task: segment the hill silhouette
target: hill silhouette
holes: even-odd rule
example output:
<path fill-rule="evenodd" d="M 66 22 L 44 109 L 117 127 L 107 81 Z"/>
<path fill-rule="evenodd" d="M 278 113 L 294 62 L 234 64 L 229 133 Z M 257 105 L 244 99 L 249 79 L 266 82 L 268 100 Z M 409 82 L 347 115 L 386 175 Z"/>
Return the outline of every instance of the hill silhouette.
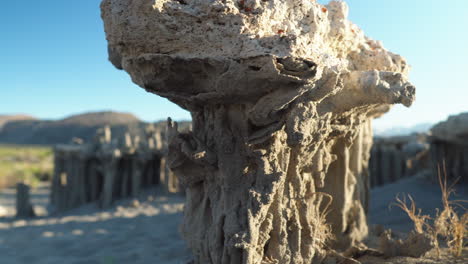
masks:
<path fill-rule="evenodd" d="M 75 115 L 59 120 L 39 120 L 31 118 L 14 118 L 11 116 L 0 116 L 0 143 L 7 144 L 30 144 L 49 145 L 70 143 L 73 138 L 80 138 L 87 142 L 92 140 L 97 130 L 105 125 L 109 125 L 112 131 L 113 137 L 122 137 L 127 130 L 133 135 L 139 135 L 143 137 L 144 130 L 148 123 L 142 121 L 132 114 L 108 111 L 106 112 L 93 112 Z M 155 125 L 165 129 L 165 121 L 155 122 Z M 2 120 L 5 120 L 2 126 Z"/>
<path fill-rule="evenodd" d="M 31 116 L 27 115 L 0 115 L 0 131 L 1 131 L 3 126 L 8 122 L 12 121 L 25 120 L 35 120 L 35 118 Z"/>

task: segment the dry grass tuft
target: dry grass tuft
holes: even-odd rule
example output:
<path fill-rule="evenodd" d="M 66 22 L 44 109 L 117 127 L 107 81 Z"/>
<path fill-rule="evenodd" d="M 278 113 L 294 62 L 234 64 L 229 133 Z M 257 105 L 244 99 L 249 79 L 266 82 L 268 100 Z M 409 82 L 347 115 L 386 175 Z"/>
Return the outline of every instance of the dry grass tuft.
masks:
<path fill-rule="evenodd" d="M 314 194 L 319 196 L 316 202 L 316 206 L 314 206 L 314 214 L 316 217 L 311 218 L 316 220 L 311 224 L 315 227 L 313 236 L 317 244 L 321 247 L 326 247 L 327 242 L 333 239 L 334 237 L 331 230 L 331 225 L 327 221 L 326 217 L 330 211 L 330 207 L 334 198 L 329 194 L 321 192 L 315 192 Z M 319 206 L 323 201 L 324 196 L 328 200 L 323 207 Z"/>
<path fill-rule="evenodd" d="M 444 165 L 442 174 L 438 166 L 439 184 L 441 189 L 442 195 L 443 210 L 439 213 L 437 215 L 434 221 L 434 229 L 436 230 L 437 234 L 445 238 L 448 246 L 452 254 L 456 257 L 461 256 L 464 246 L 464 242 L 468 237 L 467 233 L 468 217 L 468 213 L 462 204 L 468 202 L 464 200 L 450 200 L 450 197 L 456 192 L 454 187 L 458 180 L 458 179 L 449 185 L 447 182 L 447 173 Z M 456 210 L 457 208 L 466 211 L 460 216 L 458 215 Z"/>
<path fill-rule="evenodd" d="M 468 202 L 464 200 L 451 200 L 450 198 L 455 192 L 455 187 L 456 181 L 449 185 L 447 181 L 447 175 L 444 164 L 442 173 L 439 166 L 438 171 L 438 177 L 441 190 L 443 207 L 442 212 L 437 208 L 437 213 L 431 224 L 430 222 L 431 218 L 427 215 L 423 215 L 420 209 L 416 209 L 416 205 L 414 199 L 409 195 L 408 195 L 410 202 L 408 206 L 405 196 L 401 199 L 397 195 L 395 205 L 402 209 L 414 223 L 414 228 L 416 232 L 421 233 L 426 232 L 432 236 L 432 238 L 436 244 L 437 255 L 440 255 L 438 239 L 440 237 L 444 238 L 450 251 L 454 257 L 461 257 L 463 250 L 466 246 L 466 241 L 468 238 L 468 214 L 467 209 L 461 205 Z M 457 211 L 464 211 L 460 216 Z"/>
<path fill-rule="evenodd" d="M 400 208 L 405 212 L 406 212 L 409 217 L 413 222 L 414 224 L 414 228 L 417 233 L 423 233 L 426 228 L 430 227 L 426 221 L 430 220 L 430 216 L 428 215 L 422 215 L 422 213 L 421 209 L 417 209 L 414 200 L 411 195 L 407 195 L 410 201 L 409 208 L 408 206 L 406 198 L 403 194 L 402 198 L 398 197 L 401 195 L 397 195 L 396 199 L 396 203 L 392 204 Z"/>
<path fill-rule="evenodd" d="M 459 257 L 462 255 L 463 250 L 466 246 L 465 240 L 467 240 L 468 234 L 468 228 L 467 230 L 468 222 L 468 212 L 465 212 L 461 217 L 456 219 L 452 220 L 452 229 L 451 233 L 450 240 L 447 242 L 451 251 L 454 256 Z"/>

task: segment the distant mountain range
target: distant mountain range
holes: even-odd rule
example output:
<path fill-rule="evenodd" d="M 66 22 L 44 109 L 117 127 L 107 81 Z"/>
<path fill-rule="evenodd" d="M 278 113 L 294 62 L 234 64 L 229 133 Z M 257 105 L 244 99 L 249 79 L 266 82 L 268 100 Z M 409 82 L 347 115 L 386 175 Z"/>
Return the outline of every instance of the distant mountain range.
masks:
<path fill-rule="evenodd" d="M 415 133 L 420 133 L 427 132 L 431 129 L 434 124 L 432 123 L 423 123 L 408 127 L 396 127 L 388 129 L 380 130 L 377 129 L 373 131 L 375 136 L 386 137 L 394 136 L 409 135 Z"/>
<path fill-rule="evenodd" d="M 87 142 L 91 141 L 99 128 L 110 125 L 113 137 L 122 137 L 127 130 L 133 135 L 144 136 L 144 130 L 149 123 L 144 122 L 140 120 L 135 116 L 129 113 L 109 112 L 93 112 L 83 114 L 75 115 L 59 120 L 39 120 L 30 116 L 22 115 L 0 115 L 0 143 L 7 144 L 32 144 L 49 145 L 70 143 L 73 138 L 80 138 Z M 166 125 L 165 121 L 155 122 L 155 126 L 160 126 L 164 129 Z"/>
<path fill-rule="evenodd" d="M 3 125 L 10 121 L 28 120 L 35 120 L 35 118 L 31 116 L 25 115 L 0 115 L 0 132 L 2 129 Z"/>
<path fill-rule="evenodd" d="M 132 114 L 126 113 L 107 111 L 109 112 L 93 112 L 75 115 L 59 120 L 40 120 L 28 115 L 0 115 L 0 144 L 32 144 L 49 145 L 70 143 L 73 138 L 80 138 L 87 142 L 92 141 L 98 129 L 108 124 L 111 128 L 113 137 L 121 138 L 127 130 L 133 135 L 137 135 L 144 136 L 144 130 L 149 123 L 142 121 Z M 373 135 L 383 137 L 404 135 L 429 131 L 433 124 L 429 123 L 424 123 L 409 127 L 398 127 L 382 130 L 375 130 Z M 164 120 L 153 124 L 165 130 L 166 123 Z M 191 122 L 183 122 L 178 126 L 182 129 L 187 127 Z"/>

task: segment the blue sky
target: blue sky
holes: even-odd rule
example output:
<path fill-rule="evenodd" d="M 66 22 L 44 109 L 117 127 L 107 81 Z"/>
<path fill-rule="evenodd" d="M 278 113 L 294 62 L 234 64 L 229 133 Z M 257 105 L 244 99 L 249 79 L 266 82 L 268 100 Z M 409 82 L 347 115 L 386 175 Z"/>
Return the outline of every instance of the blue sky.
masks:
<path fill-rule="evenodd" d="M 61 118 L 71 114 L 89 111 L 110 110 L 131 112 L 148 121 L 163 119 L 170 115 L 176 119 L 188 119 L 191 115 L 165 99 L 147 93 L 133 84 L 126 73 L 116 70 L 107 60 L 107 50 L 99 8 L 99 0 L 66 1 L 62 0 L 44 0 L 40 1 L 4 1 L 0 14 L 0 114 L 25 113 L 41 118 Z M 348 0 L 351 20 L 363 29 L 368 36 L 383 41 L 385 47 L 406 57 L 412 68 L 410 78 L 417 88 L 417 101 L 410 109 L 398 106 L 389 113 L 375 122 L 377 128 L 388 128 L 394 126 L 406 126 L 426 122 L 434 122 L 444 119 L 449 115 L 468 110 L 468 1 L 464 0 Z"/>

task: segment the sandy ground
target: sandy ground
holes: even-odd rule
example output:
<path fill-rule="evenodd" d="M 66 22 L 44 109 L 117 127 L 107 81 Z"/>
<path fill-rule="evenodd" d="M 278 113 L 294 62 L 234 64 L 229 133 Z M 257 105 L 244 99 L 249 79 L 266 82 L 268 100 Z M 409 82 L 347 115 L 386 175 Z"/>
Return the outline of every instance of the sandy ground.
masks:
<path fill-rule="evenodd" d="M 138 203 L 133 199 L 119 201 L 110 209 L 101 212 L 95 205 L 89 205 L 73 210 L 61 215 L 46 216 L 49 191 L 46 185 L 33 191 L 32 200 L 40 217 L 30 220 L 14 219 L 14 190 L 8 189 L 0 192 L 0 214 L 7 214 L 0 218 L 0 263 L 14 264 L 19 263 L 39 263 L 50 264 L 57 263 L 108 264 L 125 263 L 186 264 L 190 258 L 190 254 L 179 234 L 178 229 L 182 216 L 184 198 L 177 196 L 161 196 L 158 189 L 149 190 L 138 198 Z M 440 207 L 440 191 L 437 184 L 420 177 L 415 177 L 372 190 L 369 219 L 371 225 L 379 224 L 396 231 L 408 232 L 412 228 L 412 224 L 401 210 L 395 207 L 390 210 L 389 207 L 398 193 L 411 193 L 419 207 L 425 212 L 435 214 L 435 207 Z M 451 259 L 445 256 L 442 260 L 402 258 L 394 258 L 385 260 L 368 257 L 361 259 L 364 263 L 424 263 L 431 264 L 456 263 L 463 264 L 468 263 L 468 259 Z M 459 199 L 468 199 L 468 189 L 459 190 Z"/>
<path fill-rule="evenodd" d="M 31 220 L 20 220 L 10 217 L 14 210 L 14 190 L 5 190 L 0 195 L 0 204 L 7 209 L 9 216 L 0 219 L 0 263 L 17 264 L 21 263 L 66 264 L 70 263 L 79 264 L 153 263 L 184 264 L 190 259 L 190 254 L 179 234 L 178 229 L 182 216 L 184 198 L 176 196 L 158 196 L 159 191 L 154 189 L 139 197 L 139 205 L 130 199 L 120 201 L 114 206 L 108 210 L 100 211 L 94 205 L 90 205 L 70 211 L 62 215 L 46 217 L 41 217 Z M 48 189 L 43 187 L 33 192 L 32 200 L 40 212 L 44 213 L 47 203 Z"/>

